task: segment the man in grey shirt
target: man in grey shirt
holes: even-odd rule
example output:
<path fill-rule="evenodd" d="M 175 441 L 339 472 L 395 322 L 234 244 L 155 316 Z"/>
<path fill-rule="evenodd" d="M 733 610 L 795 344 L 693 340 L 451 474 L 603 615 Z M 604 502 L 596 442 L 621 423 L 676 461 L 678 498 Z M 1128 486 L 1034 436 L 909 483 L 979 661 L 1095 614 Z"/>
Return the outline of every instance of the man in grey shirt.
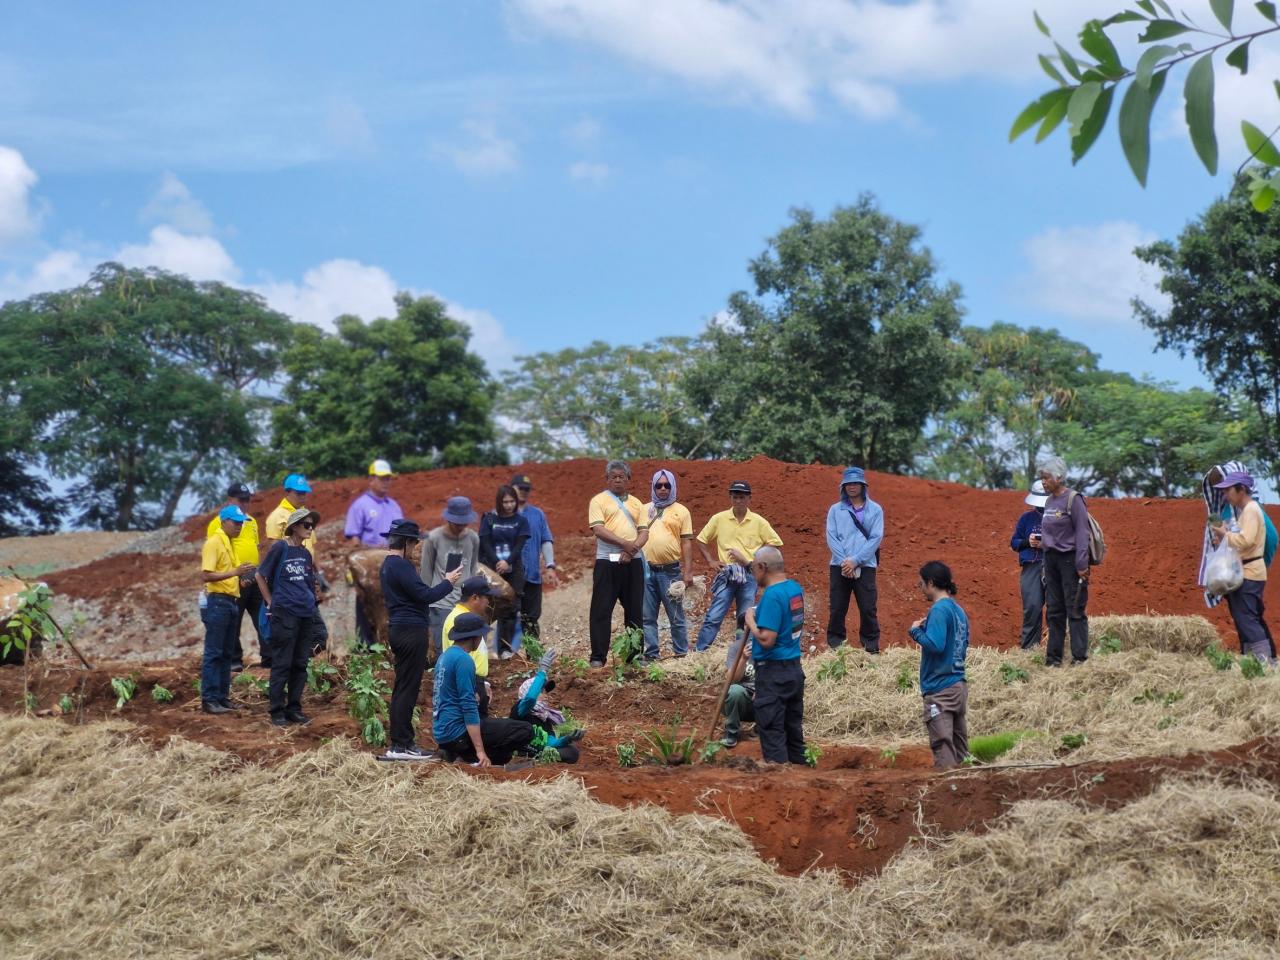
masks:
<path fill-rule="evenodd" d="M 460 567 L 463 571 L 460 582 L 477 575 L 479 562 L 479 535 L 469 525 L 476 522 L 478 518 L 469 499 L 463 496 L 450 497 L 442 516 L 444 524 L 431 530 L 422 542 L 421 565 L 421 579 L 430 586 L 440 583 L 448 572 Z M 449 613 L 459 601 L 460 587 L 456 585 L 448 595 L 432 604 L 429 613 L 429 622 L 434 653 L 437 658 L 441 654 L 443 625 Z"/>

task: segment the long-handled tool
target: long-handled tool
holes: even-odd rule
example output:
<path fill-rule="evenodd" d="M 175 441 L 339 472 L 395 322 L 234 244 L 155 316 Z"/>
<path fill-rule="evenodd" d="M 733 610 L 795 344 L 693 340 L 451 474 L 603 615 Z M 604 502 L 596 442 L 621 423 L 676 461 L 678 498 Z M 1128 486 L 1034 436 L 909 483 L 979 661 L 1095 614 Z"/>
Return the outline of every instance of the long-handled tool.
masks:
<path fill-rule="evenodd" d="M 739 618 L 739 633 L 741 640 L 736 656 L 728 666 L 728 670 L 717 700 L 711 723 L 706 739 L 709 742 L 713 740 L 722 715 L 722 708 L 726 698 L 728 690 L 738 672 L 739 667 L 745 654 L 749 647 L 750 642 L 743 619 Z M 739 642 L 735 638 L 735 643 Z"/>

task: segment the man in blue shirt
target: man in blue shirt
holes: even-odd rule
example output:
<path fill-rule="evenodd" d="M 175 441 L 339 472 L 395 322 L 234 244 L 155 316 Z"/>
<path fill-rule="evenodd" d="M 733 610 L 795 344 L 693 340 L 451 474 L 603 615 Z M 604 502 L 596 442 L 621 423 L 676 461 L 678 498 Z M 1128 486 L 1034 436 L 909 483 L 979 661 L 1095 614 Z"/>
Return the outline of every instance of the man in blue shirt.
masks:
<path fill-rule="evenodd" d="M 539 638 L 539 622 L 542 610 L 542 588 L 544 582 L 554 589 L 558 584 L 554 552 L 554 539 L 544 512 L 538 507 L 530 503 L 528 498 L 532 488 L 531 479 L 527 474 L 516 474 L 510 482 L 518 494 L 518 510 L 527 520 L 530 534 L 521 553 L 525 578 L 523 592 L 521 596 L 519 625 L 512 649 L 520 649 L 522 635 Z M 542 570 L 545 562 L 545 576 Z"/>
<path fill-rule="evenodd" d="M 751 637 L 756 680 L 753 708 L 763 757 L 766 762 L 802 764 L 806 762 L 802 721 L 805 678 L 800 663 L 804 615 L 804 594 L 801 586 L 786 576 L 782 553 L 774 546 L 763 546 L 755 552 L 750 569 L 762 592 L 756 606 L 746 614 L 746 625 Z"/>
<path fill-rule="evenodd" d="M 842 645 L 847 637 L 845 623 L 851 594 L 855 598 L 859 614 L 859 639 L 866 652 L 878 655 L 880 631 L 877 612 L 877 571 L 884 530 L 884 514 L 882 508 L 868 497 L 865 473 L 861 467 L 849 467 L 843 472 L 839 500 L 829 508 L 826 524 L 827 543 L 831 551 L 829 590 L 829 619 L 827 629 L 827 643 L 832 650 Z"/>
<path fill-rule="evenodd" d="M 1048 496 L 1042 481 L 1036 480 L 1024 501 L 1031 509 L 1021 514 L 1010 542 L 1011 549 L 1018 554 L 1021 569 L 1020 584 L 1023 612 L 1020 646 L 1024 650 L 1038 646 L 1042 637 L 1045 594 L 1043 567 L 1044 555 L 1041 539 L 1043 517 Z"/>
<path fill-rule="evenodd" d="M 433 736 L 443 758 L 449 760 L 459 759 L 483 767 L 506 764 L 516 752 L 527 752 L 534 738 L 534 727 L 528 722 L 480 717 L 476 691 L 476 670 L 471 654 L 488 635 L 489 626 L 479 614 L 467 613 L 457 617 L 450 634 L 452 645 L 442 654 L 435 667 L 432 703 Z"/>

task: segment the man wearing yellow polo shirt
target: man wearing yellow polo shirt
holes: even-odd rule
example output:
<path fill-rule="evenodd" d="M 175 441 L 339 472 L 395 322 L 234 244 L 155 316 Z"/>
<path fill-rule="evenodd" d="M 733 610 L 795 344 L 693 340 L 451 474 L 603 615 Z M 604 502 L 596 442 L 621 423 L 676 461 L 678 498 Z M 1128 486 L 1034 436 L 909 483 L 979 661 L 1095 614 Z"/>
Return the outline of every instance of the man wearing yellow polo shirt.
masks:
<path fill-rule="evenodd" d="M 651 501 L 644 506 L 649 525 L 649 538 L 643 548 L 649 574 L 645 580 L 643 609 L 644 655 L 645 660 L 657 660 L 661 654 L 658 639 L 658 616 L 659 606 L 666 610 L 671 632 L 672 650 L 677 657 L 684 657 L 688 651 L 687 630 L 682 599 L 684 590 L 692 581 L 692 543 L 694 538 L 691 515 L 686 507 L 677 500 L 677 480 L 673 471 L 662 469 L 655 473 L 651 482 Z"/>
<path fill-rule="evenodd" d="M 609 652 L 613 609 L 620 601 L 623 610 L 625 628 L 643 629 L 644 558 L 641 552 L 648 538 L 648 521 L 644 514 L 642 503 L 628 492 L 632 476 L 629 464 L 614 459 L 606 465 L 606 488 L 589 502 L 588 519 L 589 527 L 596 540 L 596 555 L 589 617 L 592 667 L 604 667 Z"/>
<path fill-rule="evenodd" d="M 247 563 L 237 564 L 230 539 L 239 535 L 242 525 L 248 518 L 235 504 L 223 508 L 219 513 L 220 527 L 207 538 L 202 550 L 201 569 L 205 592 L 201 606 L 201 617 L 205 630 L 201 685 L 202 708 L 206 713 L 221 714 L 235 709 L 229 700 L 232 644 L 236 619 L 239 615 L 238 599 L 240 579 L 251 572 L 253 566 Z"/>
<path fill-rule="evenodd" d="M 245 483 L 238 482 L 231 485 L 227 493 L 229 505 L 237 505 L 247 518 L 241 525 L 239 535 L 230 539 L 234 558 L 237 564 L 250 564 L 255 570 L 259 562 L 259 533 L 257 521 L 249 513 L 251 491 Z M 242 577 L 239 584 L 239 615 L 236 620 L 231 669 L 233 674 L 244 669 L 241 635 L 244 614 L 248 613 L 259 642 L 259 655 L 263 666 L 270 666 L 270 657 L 268 651 L 264 649 L 258 621 L 262 601 L 252 570 L 248 577 Z M 207 536 L 211 536 L 222 527 L 220 516 L 216 513 L 211 519 L 207 528 Z"/>
<path fill-rule="evenodd" d="M 442 653 L 454 644 L 450 634 L 459 616 L 470 613 L 478 615 L 489 621 L 489 599 L 500 594 L 481 573 L 460 583 L 460 599 L 447 616 L 442 625 Z M 487 643 L 482 640 L 470 654 L 475 665 L 477 678 L 485 682 L 477 692 L 481 695 L 481 715 L 488 715 L 488 685 L 487 680 L 489 661 Z"/>
<path fill-rule="evenodd" d="M 755 551 L 764 545 L 781 547 L 783 542 L 766 519 L 750 510 L 751 488 L 746 481 L 735 481 L 728 487 L 732 508 L 713 515 L 697 537 L 700 551 L 708 564 L 719 569 L 712 585 L 710 604 L 696 641 L 696 650 L 703 651 L 713 644 L 731 605 L 736 605 L 736 617 L 741 625 L 748 610 L 754 606 L 756 584 L 750 570 Z M 711 552 L 709 543 L 715 543 L 716 555 Z"/>
<path fill-rule="evenodd" d="M 283 485 L 285 494 L 277 508 L 268 515 L 265 525 L 264 555 L 276 541 L 285 539 L 285 532 L 289 516 L 305 504 L 312 490 L 304 475 L 291 473 L 285 479 Z M 328 597 L 330 587 L 318 562 L 316 550 L 317 539 L 315 530 L 311 530 L 302 544 L 311 554 L 320 595 L 317 601 L 323 603 Z M 328 633 L 327 625 L 322 616 L 318 616 L 318 632 L 313 653 L 324 649 L 327 643 Z"/>

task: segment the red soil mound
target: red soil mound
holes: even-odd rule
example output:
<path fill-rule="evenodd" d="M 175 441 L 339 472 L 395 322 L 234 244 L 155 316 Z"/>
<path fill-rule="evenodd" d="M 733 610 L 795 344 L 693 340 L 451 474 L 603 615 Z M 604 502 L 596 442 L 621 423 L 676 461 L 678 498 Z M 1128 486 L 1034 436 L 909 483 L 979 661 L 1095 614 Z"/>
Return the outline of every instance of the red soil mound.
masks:
<path fill-rule="evenodd" d="M 951 565 L 961 589 L 959 598 L 971 618 L 975 643 L 1005 647 L 1015 644 L 1021 617 L 1016 558 L 1008 546 L 1013 527 L 1024 508 L 1021 493 L 981 491 L 959 485 L 874 473 L 869 475 L 870 495 L 885 507 L 887 533 L 879 582 L 881 620 L 885 643 L 906 642 L 906 626 L 925 610 L 917 589 L 917 570 L 925 560 L 940 559 Z M 1089 613 L 1203 614 L 1227 636 L 1234 636 L 1224 605 L 1209 611 L 1195 582 L 1206 514 L 1199 500 L 1099 499 L 1090 503 L 1106 534 L 1110 552 L 1092 584 Z M 750 481 L 754 491 L 752 508 L 769 519 L 782 537 L 789 571 L 808 591 L 811 624 L 820 637 L 825 627 L 829 552 L 825 544 L 825 512 L 838 495 L 839 469 L 825 466 L 786 464 L 763 457 L 748 461 L 634 462 L 634 493 L 647 501 L 650 475 L 661 466 L 672 466 L 678 474 L 680 499 L 692 510 L 696 531 L 712 513 L 728 507 L 727 486 L 735 478 Z M 533 501 L 545 510 L 557 539 L 557 559 L 569 573 L 587 571 L 593 554 L 586 524 L 587 501 L 603 487 L 603 461 L 576 460 L 518 467 L 534 480 Z M 427 526 L 436 526 L 447 497 L 469 495 L 479 512 L 491 508 L 497 486 L 510 480 L 512 468 L 462 468 L 404 475 L 396 480 L 393 492 L 407 514 Z M 340 517 L 365 484 L 358 478 L 317 484 L 311 502 L 326 522 Z M 96 594 L 90 567 L 58 576 L 56 587 L 79 597 Z M 251 511 L 261 518 L 279 501 L 278 490 L 255 498 Z M 331 574 L 338 571 L 339 544 L 327 544 L 324 559 Z M 204 519 L 186 523 L 192 540 L 203 537 Z M 159 568 L 155 558 L 143 557 L 138 566 Z M 1280 630 L 1274 603 L 1271 618 L 1273 631 Z M 697 558 L 697 572 L 708 572 Z"/>

